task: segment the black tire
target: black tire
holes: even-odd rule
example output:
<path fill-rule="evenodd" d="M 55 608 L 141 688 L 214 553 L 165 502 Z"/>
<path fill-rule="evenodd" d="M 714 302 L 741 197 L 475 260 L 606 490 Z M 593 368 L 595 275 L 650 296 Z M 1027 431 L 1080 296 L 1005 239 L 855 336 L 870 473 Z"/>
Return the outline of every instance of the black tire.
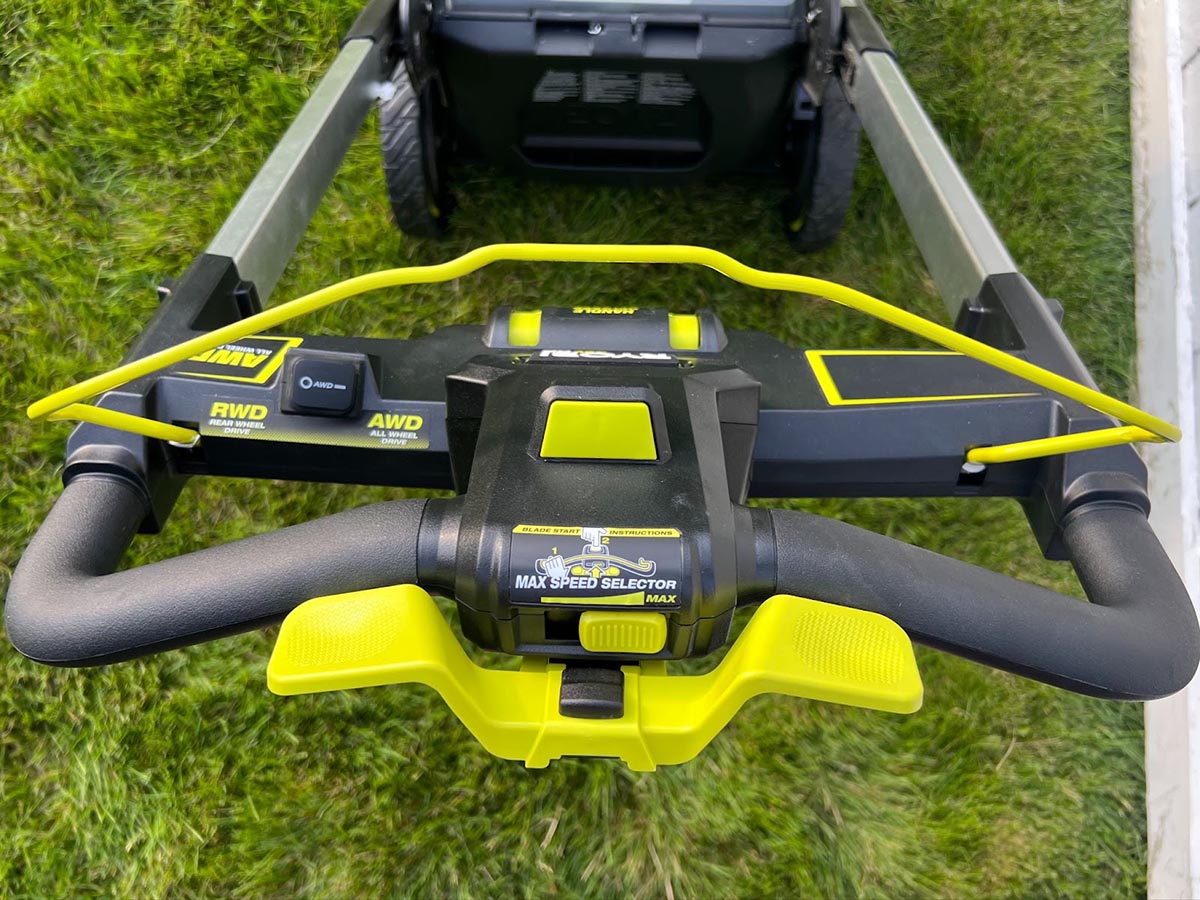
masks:
<path fill-rule="evenodd" d="M 440 152 L 440 137 L 437 131 L 436 96 L 431 83 L 418 93 L 406 66 L 402 61 L 390 80 L 394 89 L 391 98 L 380 101 L 380 130 L 383 165 L 389 199 L 396 224 L 404 234 L 420 237 L 439 237 L 446 231 L 454 203 L 447 187 L 444 167 Z"/>
<path fill-rule="evenodd" d="M 826 86 L 821 107 L 813 126 L 816 130 L 815 140 L 810 141 L 807 152 L 801 151 L 797 162 L 793 189 L 783 204 L 785 235 L 798 252 L 815 252 L 831 245 L 842 229 L 850 203 L 857 160 L 861 126 L 856 113 L 845 96 L 839 79 L 831 77 Z"/>

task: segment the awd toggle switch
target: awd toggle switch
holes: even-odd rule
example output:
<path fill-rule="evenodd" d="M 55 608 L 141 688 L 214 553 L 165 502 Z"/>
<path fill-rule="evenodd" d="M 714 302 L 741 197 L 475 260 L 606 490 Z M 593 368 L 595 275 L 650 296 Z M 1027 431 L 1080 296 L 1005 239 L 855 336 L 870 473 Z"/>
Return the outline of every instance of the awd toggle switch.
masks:
<path fill-rule="evenodd" d="M 293 350 L 289 353 L 285 368 L 281 409 L 286 413 L 335 417 L 346 417 L 356 413 L 360 405 L 365 358 L 361 355 L 299 350 Z"/>

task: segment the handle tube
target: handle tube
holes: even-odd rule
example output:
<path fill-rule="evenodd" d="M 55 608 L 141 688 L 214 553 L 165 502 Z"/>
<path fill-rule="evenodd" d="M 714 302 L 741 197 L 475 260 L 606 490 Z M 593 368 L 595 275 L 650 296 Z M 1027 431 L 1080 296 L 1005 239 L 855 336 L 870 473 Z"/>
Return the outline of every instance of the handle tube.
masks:
<path fill-rule="evenodd" d="M 1111 699 L 1147 700 L 1175 693 L 1190 681 L 1200 660 L 1200 631 L 1192 601 L 1140 509 L 1124 505 L 1088 504 L 1070 516 L 1064 526 L 1064 542 L 1090 604 L 846 524 L 799 512 L 771 510 L 777 548 L 776 590 L 881 613 L 899 623 L 916 641 L 1001 669 L 1084 694 Z"/>
<path fill-rule="evenodd" d="M 311 597 L 417 581 L 417 537 L 425 500 L 404 500 L 372 505 L 126 571 L 114 572 L 146 512 L 141 495 L 125 481 L 105 475 L 83 475 L 69 482 L 14 572 L 4 607 L 8 637 L 22 654 L 43 664 L 85 666 L 118 661 L 256 628 L 278 620 Z"/>

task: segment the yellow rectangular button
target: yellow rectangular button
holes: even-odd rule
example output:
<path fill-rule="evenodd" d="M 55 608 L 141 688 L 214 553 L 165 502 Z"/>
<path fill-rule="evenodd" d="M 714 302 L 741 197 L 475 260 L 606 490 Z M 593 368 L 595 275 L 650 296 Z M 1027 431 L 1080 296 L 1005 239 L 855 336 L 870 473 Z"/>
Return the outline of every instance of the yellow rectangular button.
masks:
<path fill-rule="evenodd" d="M 667 620 L 661 613 L 652 612 L 585 611 L 580 617 L 579 628 L 580 644 L 590 652 L 623 652 L 645 654 L 658 653 L 665 645 L 667 634 Z"/>
<path fill-rule="evenodd" d="M 545 458 L 619 460 L 641 461 L 658 459 L 649 406 L 640 401 L 602 401 L 556 400 L 550 404 L 540 455 Z"/>

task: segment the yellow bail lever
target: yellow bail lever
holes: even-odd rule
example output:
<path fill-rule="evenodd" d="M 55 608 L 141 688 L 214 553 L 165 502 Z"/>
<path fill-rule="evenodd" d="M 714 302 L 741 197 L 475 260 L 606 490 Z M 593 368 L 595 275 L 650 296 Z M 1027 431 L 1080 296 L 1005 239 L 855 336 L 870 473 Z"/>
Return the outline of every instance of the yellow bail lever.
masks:
<path fill-rule="evenodd" d="M 1126 427 L 1103 428 L 1083 435 L 1066 435 L 993 447 L 968 449 L 965 460 L 981 464 L 1006 462 L 1134 442 L 1178 441 L 1182 433 L 1177 426 L 1120 400 L 852 288 L 813 277 L 755 269 L 711 248 L 682 245 L 630 245 L 514 243 L 485 245 L 444 263 L 387 270 L 351 278 L 81 381 L 33 403 L 26 412 L 31 419 L 74 419 L 186 444 L 196 441 L 200 435 L 192 429 L 86 405 L 90 400 L 110 390 L 231 341 L 240 340 L 359 294 L 388 287 L 447 282 L 502 260 L 581 263 L 688 264 L 706 266 L 735 281 L 760 289 L 817 296 L 866 314 L 946 348 L 975 359 L 1122 421 Z M 517 346 L 535 346 L 540 332 L 540 312 L 517 312 L 510 323 L 510 340 Z M 694 317 L 672 316 L 670 330 L 673 349 L 695 348 L 699 338 Z"/>
<path fill-rule="evenodd" d="M 670 676 L 661 660 L 624 666 L 624 713 L 620 719 L 600 720 L 565 717 L 558 712 L 563 665 L 528 658 L 520 672 L 480 667 L 467 656 L 428 593 L 416 586 L 405 585 L 313 599 L 299 606 L 284 621 L 267 670 L 268 686 L 277 694 L 295 694 L 405 683 L 423 683 L 437 690 L 454 713 L 490 753 L 537 769 L 562 756 L 619 757 L 638 772 L 695 758 L 751 696 L 774 693 L 901 713 L 916 712 L 924 693 L 909 638 L 899 626 L 882 615 L 782 594 L 763 603 L 723 661 L 711 673 L 695 676 Z"/>

